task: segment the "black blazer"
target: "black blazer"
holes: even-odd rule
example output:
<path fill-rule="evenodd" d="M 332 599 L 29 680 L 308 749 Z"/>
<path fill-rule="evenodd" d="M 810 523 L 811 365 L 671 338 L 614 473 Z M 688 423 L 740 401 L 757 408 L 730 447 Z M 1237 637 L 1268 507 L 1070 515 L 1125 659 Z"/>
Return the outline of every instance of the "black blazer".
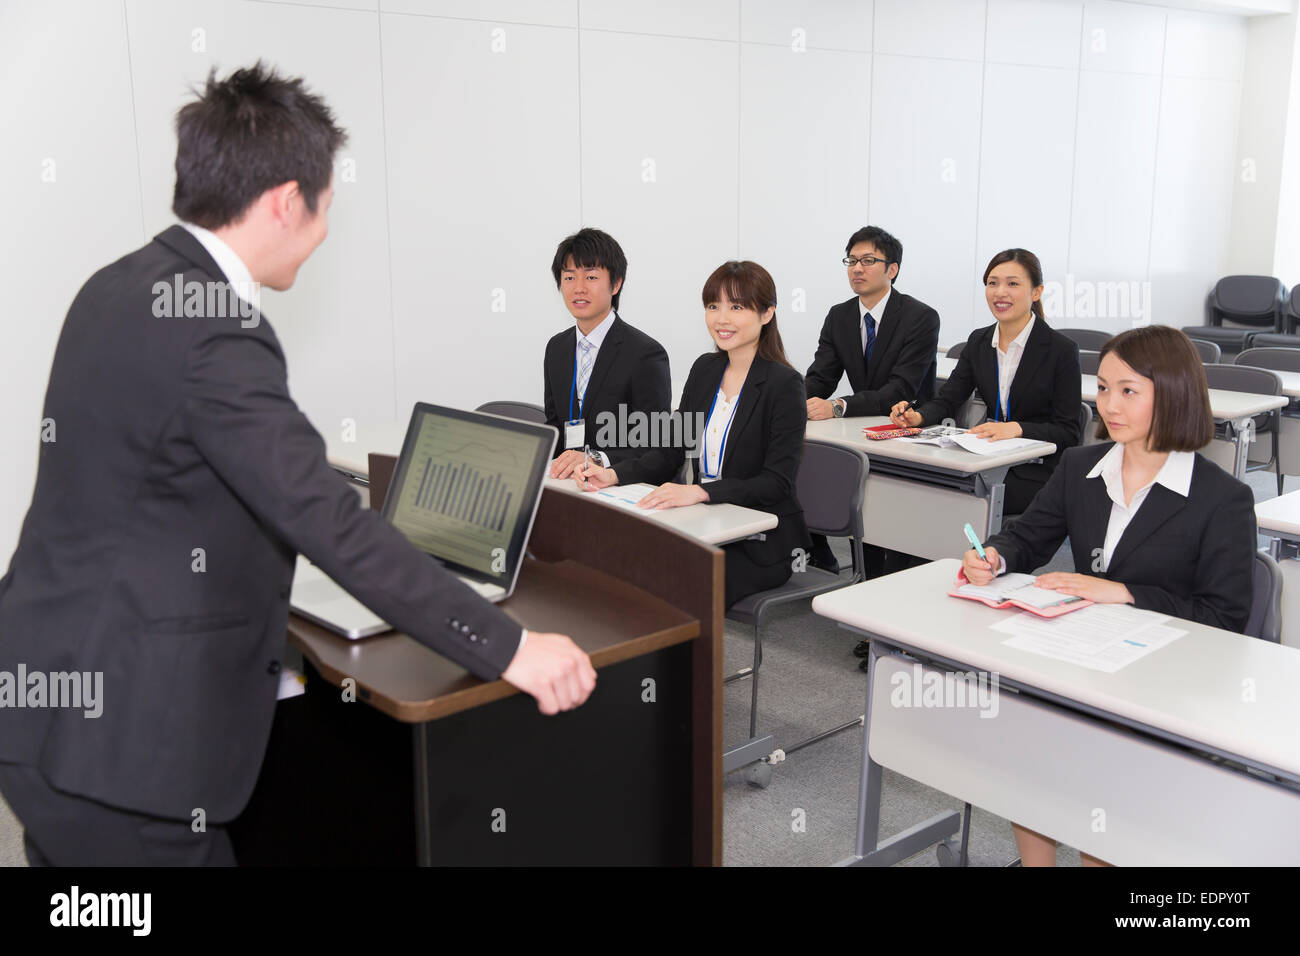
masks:
<path fill-rule="evenodd" d="M 87 720 L 80 709 L 6 709 L 0 712 L 0 760 L 35 766 L 56 789 L 143 813 L 188 821 L 199 806 L 213 822 L 229 821 L 244 808 L 258 775 L 274 714 L 295 558 L 299 551 L 393 625 L 486 680 L 498 677 L 518 648 L 520 626 L 422 554 L 376 512 L 362 509 L 356 492 L 326 462 L 324 442 L 288 394 L 284 354 L 265 317 L 239 318 L 155 317 L 155 283 L 227 281 L 214 261 L 190 232 L 177 225 L 88 279 L 68 311 L 53 360 L 43 414 L 56 423 L 55 441 L 41 444 L 35 489 L 7 575 L 0 582 L 0 670 L 103 672 L 102 717 Z"/>
<path fill-rule="evenodd" d="M 1029 509 L 988 541 L 1004 557 L 1009 572 L 1029 572 L 1047 563 L 1068 535 L 1077 571 L 1125 583 L 1137 607 L 1240 632 L 1248 621 L 1253 591 L 1253 558 L 1257 534 L 1253 495 L 1248 487 L 1198 453 L 1187 499 L 1160 484 L 1153 485 L 1118 542 L 1105 575 L 1091 570 L 1095 555 L 1101 555 L 1112 507 L 1103 479 L 1084 477 L 1113 446 L 1112 442 L 1068 449 L 1048 483 L 1035 497 Z"/>
<path fill-rule="evenodd" d="M 846 401 L 845 416 L 887 415 L 894 404 L 901 400 L 928 399 L 934 394 L 940 317 L 933 308 L 894 288 L 890 294 L 881 323 L 881 331 L 874 344 L 870 369 L 865 366 L 861 336 L 861 321 L 857 296 L 833 307 L 826 316 L 813 362 L 807 371 L 806 397 L 830 398 L 846 371 L 853 393 Z"/>
<path fill-rule="evenodd" d="M 1041 463 L 1016 466 L 1010 472 L 1023 479 L 1045 484 L 1066 448 L 1080 444 L 1081 376 L 1077 344 L 1036 318 L 1008 393 L 1009 419 L 1022 425 L 1023 437 L 1056 443 L 1058 451 Z M 918 408 L 924 423 L 931 426 L 954 416 L 976 390 L 993 418 L 999 399 L 996 349 L 992 345 L 997 323 L 971 332 L 953 373 L 939 390 L 934 400 Z"/>
<path fill-rule="evenodd" d="M 622 447 L 617 442 L 619 406 L 625 406 L 627 412 L 664 413 L 670 411 L 672 400 L 669 361 L 666 351 L 656 340 L 630 325 L 615 314 L 612 325 L 601 345 L 588 382 L 583 409 L 586 442 L 593 448 L 604 451 L 612 464 L 638 454 L 643 449 Z M 573 325 L 548 340 L 544 360 L 544 404 L 547 423 L 558 430 L 557 455 L 565 449 L 563 422 L 569 419 L 570 399 L 574 384 L 574 366 L 577 331 Z M 611 424 L 606 440 L 601 440 L 602 414 Z M 573 417 L 578 416 L 578 399 L 573 394 Z"/>
<path fill-rule="evenodd" d="M 738 543 L 743 553 L 756 564 L 770 566 L 782 561 L 790 562 L 795 548 L 811 551 L 811 543 L 795 488 L 806 429 L 806 406 L 801 375 L 787 366 L 755 357 L 745 380 L 729 433 L 718 479 L 705 484 L 710 503 L 732 503 L 777 515 L 778 527 L 766 532 L 766 541 L 746 540 Z M 679 412 L 685 415 L 699 414 L 700 429 L 692 430 L 693 448 L 698 449 L 699 438 L 729 361 L 725 352 L 716 351 L 697 358 L 684 385 Z M 686 447 L 651 449 L 640 456 L 620 463 L 615 469 L 620 485 L 648 482 L 654 484 L 671 481 L 685 460 Z M 702 462 L 697 458 L 694 463 L 694 483 L 699 483 Z M 755 585 L 748 593 L 762 589 Z"/>

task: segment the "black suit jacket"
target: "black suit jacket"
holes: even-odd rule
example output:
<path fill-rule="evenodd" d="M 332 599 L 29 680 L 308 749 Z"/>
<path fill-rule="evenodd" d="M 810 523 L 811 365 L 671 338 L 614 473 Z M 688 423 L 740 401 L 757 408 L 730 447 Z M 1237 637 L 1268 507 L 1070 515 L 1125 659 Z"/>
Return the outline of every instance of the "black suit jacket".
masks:
<path fill-rule="evenodd" d="M 900 400 L 928 400 L 934 393 L 940 319 L 936 310 L 895 288 L 890 294 L 873 349 L 870 368 L 866 367 L 863 353 L 859 305 L 856 297 L 832 307 L 825 319 L 814 359 L 806 378 L 806 397 L 830 398 L 843 373 L 847 372 L 853 393 L 846 401 L 846 417 L 885 415 Z"/>
<path fill-rule="evenodd" d="M 1120 538 L 1105 574 L 1091 570 L 1103 547 L 1112 507 L 1103 479 L 1084 477 L 1114 445 L 1109 442 L 1067 450 L 1047 485 L 1037 494 L 1028 510 L 986 543 L 998 549 L 1010 572 L 1029 572 L 1047 563 L 1068 535 L 1077 571 L 1125 583 L 1137 607 L 1240 632 L 1248 620 L 1252 598 L 1253 560 L 1257 534 L 1253 496 L 1249 488 L 1198 453 L 1187 498 L 1156 483 Z"/>
<path fill-rule="evenodd" d="M 55 422 L 55 441 L 41 444 L 35 490 L 8 573 L 0 583 L 0 670 L 103 672 L 102 716 L 88 720 L 78 709 L 0 710 L 0 760 L 36 766 L 55 788 L 135 811 L 189 821 L 196 807 L 212 822 L 228 821 L 242 810 L 257 779 L 274 712 L 296 552 L 303 553 L 387 621 L 486 680 L 498 677 L 518 648 L 520 626 L 419 552 L 376 512 L 361 509 L 357 494 L 326 462 L 324 441 L 290 398 L 284 354 L 266 319 L 170 317 L 155 316 L 155 282 L 227 282 L 215 262 L 189 231 L 174 225 L 141 248 L 94 274 L 75 297 L 63 326 L 51 369 L 43 415 Z"/>
<path fill-rule="evenodd" d="M 628 412 L 667 413 L 672 403 L 669 361 L 666 351 L 657 341 L 624 321 L 615 313 L 612 325 L 601 345 L 589 379 L 582 408 L 587 444 L 606 453 L 611 464 L 641 453 L 642 449 L 620 446 L 617 432 L 620 405 Z M 565 449 L 564 422 L 569 419 L 570 400 L 574 385 L 574 366 L 577 330 L 571 326 L 548 340 L 544 361 L 544 404 L 547 423 L 558 430 L 557 454 Z M 572 397 L 573 418 L 578 416 L 578 401 L 575 393 Z M 601 429 L 604 422 L 613 422 L 608 428 Z"/>
<path fill-rule="evenodd" d="M 1058 451 L 1038 464 L 1018 465 L 1010 471 L 1022 479 L 1046 483 L 1065 449 L 1080 444 L 1081 376 L 1077 344 L 1049 327 L 1043 319 L 1035 319 L 1008 394 L 1009 419 L 1022 425 L 1023 437 L 1056 443 Z M 993 417 L 998 401 L 997 351 L 992 345 L 997 323 L 972 332 L 953 372 L 933 400 L 917 409 L 928 426 L 954 417 L 975 390 Z"/>
<path fill-rule="evenodd" d="M 811 549 L 811 543 L 795 489 L 806 427 L 806 405 L 801 376 L 788 366 L 755 357 L 745 380 L 728 435 L 719 478 L 704 485 L 711 503 L 732 503 L 777 515 L 778 527 L 766 533 L 766 541 L 748 540 L 737 543 L 747 558 L 766 568 L 781 561 L 790 562 L 794 548 Z M 696 359 L 683 389 L 679 413 L 698 416 L 699 428 L 692 429 L 692 449 L 698 449 L 698 441 L 729 361 L 725 352 L 715 351 Z M 614 467 L 621 485 L 648 482 L 656 484 L 672 480 L 686 458 L 686 447 L 651 449 L 635 459 L 627 460 Z M 693 470 L 695 483 L 699 483 L 702 462 L 696 457 Z M 762 589 L 756 585 L 743 594 Z"/>

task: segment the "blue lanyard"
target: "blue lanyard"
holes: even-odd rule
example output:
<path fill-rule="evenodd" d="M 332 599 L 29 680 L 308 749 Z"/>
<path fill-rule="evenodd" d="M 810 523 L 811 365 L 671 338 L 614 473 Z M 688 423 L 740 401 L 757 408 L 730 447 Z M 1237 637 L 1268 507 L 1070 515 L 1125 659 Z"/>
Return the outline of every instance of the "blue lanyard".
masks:
<path fill-rule="evenodd" d="M 708 474 L 707 455 L 707 445 L 708 423 L 712 418 L 717 398 L 717 391 L 715 391 L 704 433 L 701 439 L 701 469 L 704 478 L 714 479 L 719 477 L 725 454 L 726 441 L 737 410 L 740 396 L 743 391 L 743 386 L 737 394 L 727 425 L 723 433 L 719 456 L 718 473 L 714 474 Z M 722 391 L 720 385 L 718 391 Z"/>
<path fill-rule="evenodd" d="M 573 408 L 574 398 L 576 394 L 576 381 L 578 370 L 577 353 L 575 348 L 573 378 L 571 386 L 571 392 L 569 408 L 569 421 L 574 421 L 573 412 Z M 584 395 L 578 399 L 578 417 L 582 418 L 582 411 L 585 400 L 585 390 Z"/>

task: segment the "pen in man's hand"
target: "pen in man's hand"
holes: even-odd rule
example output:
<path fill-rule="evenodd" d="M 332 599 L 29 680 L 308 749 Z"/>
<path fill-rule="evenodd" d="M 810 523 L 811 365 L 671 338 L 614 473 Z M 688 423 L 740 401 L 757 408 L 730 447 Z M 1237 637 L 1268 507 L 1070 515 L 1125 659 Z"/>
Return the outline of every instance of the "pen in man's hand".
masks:
<path fill-rule="evenodd" d="M 589 484 L 589 479 L 587 475 L 587 470 L 589 469 L 591 461 L 590 449 L 589 445 L 584 445 L 584 465 L 583 469 L 584 473 L 584 485 Z"/>

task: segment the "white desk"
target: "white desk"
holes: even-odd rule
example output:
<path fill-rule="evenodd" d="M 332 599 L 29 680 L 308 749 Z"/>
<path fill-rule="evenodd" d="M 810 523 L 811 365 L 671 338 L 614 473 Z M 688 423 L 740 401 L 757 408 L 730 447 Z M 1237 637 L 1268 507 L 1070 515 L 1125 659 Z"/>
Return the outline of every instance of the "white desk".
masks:
<path fill-rule="evenodd" d="M 1209 393 L 1212 413 L 1214 420 L 1228 424 L 1230 436 L 1227 441 L 1232 447 L 1230 456 L 1214 454 L 1214 445 L 1208 446 L 1202 451 L 1241 479 L 1245 477 L 1251 442 L 1255 439 L 1252 416 L 1288 406 L 1292 397 L 1300 397 L 1300 373 L 1275 372 L 1283 382 L 1283 395 L 1279 396 L 1210 389 Z M 1283 447 L 1284 451 L 1283 472 L 1289 474 L 1300 473 L 1300 418 L 1291 429 L 1284 420 Z M 1081 378 L 1081 401 L 1096 407 L 1097 389 L 1097 375 L 1083 374 Z M 937 380 L 944 381 L 950 376 L 958 361 L 940 356 L 937 360 Z"/>
<path fill-rule="evenodd" d="M 648 520 L 655 521 L 711 545 L 718 546 L 747 538 L 774 528 L 778 525 L 778 518 L 772 514 L 731 504 L 700 503 L 687 506 L 661 510 L 627 509 Z M 585 496 L 608 507 L 622 507 L 593 494 L 585 493 L 570 479 L 555 479 L 547 477 L 544 486 L 561 492 Z"/>
<path fill-rule="evenodd" d="M 1300 648 L 1300 492 L 1293 492 L 1257 504 L 1255 510 L 1259 531 L 1272 539 L 1272 556 L 1279 562 L 1284 582 L 1281 605 L 1282 623 L 1281 642 L 1287 646 Z"/>
<path fill-rule="evenodd" d="M 838 418 L 807 422 L 806 437 L 845 445 L 865 452 L 871 465 L 865 487 L 863 510 L 866 543 L 928 558 L 961 556 L 969 546 L 961 531 L 967 521 L 986 538 L 1001 528 L 1005 477 L 1009 467 L 1054 454 L 1057 446 L 1045 441 L 1016 451 L 988 456 L 974 454 L 962 449 L 912 444 L 895 440 L 873 441 L 863 437 L 862 428 L 888 423 L 887 417 Z"/>
<path fill-rule="evenodd" d="M 646 519 L 658 522 L 711 545 L 717 546 L 743 539 L 776 527 L 779 521 L 775 515 L 731 504 L 698 504 L 660 511 L 638 510 L 638 514 Z M 346 434 L 340 429 L 333 434 L 323 433 L 327 443 L 327 457 L 332 466 L 353 478 L 368 479 L 368 453 L 373 452 L 399 456 L 405 436 L 407 423 L 388 423 L 359 424 Z M 572 481 L 546 478 L 546 487 L 567 493 L 582 494 Z"/>
<path fill-rule="evenodd" d="M 872 638 L 857 843 L 849 864 L 889 864 L 955 833 L 957 813 L 944 814 L 879 844 L 880 767 L 890 769 L 1118 865 L 1300 865 L 1300 651 L 1182 620 L 1170 621 L 1188 634 L 1111 675 L 1007 647 L 1002 642 L 1009 636 L 989 629 L 1009 613 L 947 596 L 960 564 L 946 559 L 814 598 L 814 611 Z M 999 676 L 996 717 L 985 718 L 972 706 L 892 706 L 893 691 L 921 677 L 973 671 Z M 1207 757 L 1209 753 L 1283 779 L 1281 783 Z"/>

